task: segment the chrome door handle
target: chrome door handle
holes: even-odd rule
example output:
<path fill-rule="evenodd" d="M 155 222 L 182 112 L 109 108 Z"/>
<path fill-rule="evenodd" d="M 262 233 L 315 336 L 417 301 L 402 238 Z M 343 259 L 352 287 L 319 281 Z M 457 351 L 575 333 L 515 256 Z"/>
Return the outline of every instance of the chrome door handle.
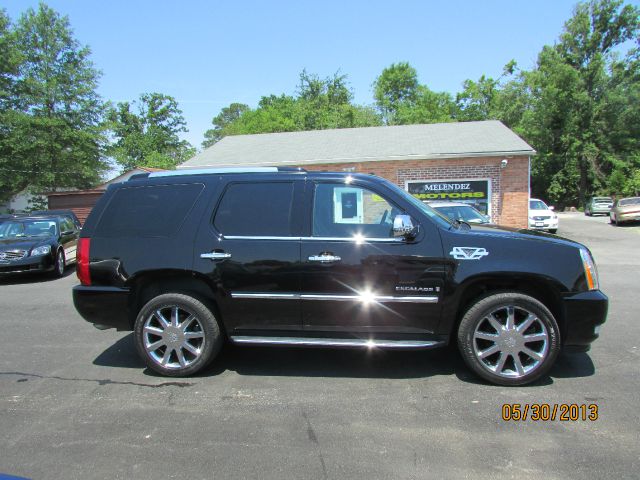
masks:
<path fill-rule="evenodd" d="M 231 258 L 233 256 L 229 253 L 221 252 L 211 252 L 209 253 L 203 253 L 199 256 L 204 259 L 219 260 Z"/>
<path fill-rule="evenodd" d="M 321 255 L 313 255 L 308 257 L 309 262 L 310 261 L 317 262 L 322 262 L 326 263 L 337 262 L 341 260 L 341 257 L 336 255 L 327 254 L 323 254 Z"/>

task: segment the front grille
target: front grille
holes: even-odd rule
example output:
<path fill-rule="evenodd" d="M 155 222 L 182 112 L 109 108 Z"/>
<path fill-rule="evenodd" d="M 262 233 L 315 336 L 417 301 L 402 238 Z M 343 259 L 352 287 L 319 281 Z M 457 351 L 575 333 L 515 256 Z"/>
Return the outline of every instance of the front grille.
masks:
<path fill-rule="evenodd" d="M 0 260 L 18 260 L 23 258 L 26 256 L 27 252 L 26 250 L 8 250 L 4 251 L 0 251 Z"/>
<path fill-rule="evenodd" d="M 533 220 L 537 221 L 541 221 L 550 219 L 552 217 L 548 216 L 535 216 L 534 215 Z"/>

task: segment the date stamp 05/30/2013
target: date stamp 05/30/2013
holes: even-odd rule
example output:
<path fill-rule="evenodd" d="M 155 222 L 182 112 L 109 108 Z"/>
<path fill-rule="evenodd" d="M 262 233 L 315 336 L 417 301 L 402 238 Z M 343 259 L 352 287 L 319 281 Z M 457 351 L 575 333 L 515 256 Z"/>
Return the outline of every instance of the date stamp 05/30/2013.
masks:
<path fill-rule="evenodd" d="M 599 410 L 597 404 L 570 404 L 526 403 L 522 404 L 514 403 L 507 403 L 502 405 L 502 420 L 507 421 L 541 421 L 546 422 L 550 421 L 573 422 L 584 421 L 596 421 L 599 417 Z"/>

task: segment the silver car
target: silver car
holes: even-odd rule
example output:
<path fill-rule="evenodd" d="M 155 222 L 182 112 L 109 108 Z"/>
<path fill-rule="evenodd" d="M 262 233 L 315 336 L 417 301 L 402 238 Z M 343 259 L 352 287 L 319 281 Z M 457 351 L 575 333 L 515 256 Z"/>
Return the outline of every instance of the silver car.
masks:
<path fill-rule="evenodd" d="M 640 197 L 629 197 L 616 200 L 610 212 L 610 222 L 616 226 L 624 222 L 636 221 L 640 221 Z"/>
<path fill-rule="evenodd" d="M 613 201 L 611 197 L 593 197 L 585 204 L 584 215 L 591 216 L 599 214 L 609 215 L 609 213 L 613 205 Z"/>

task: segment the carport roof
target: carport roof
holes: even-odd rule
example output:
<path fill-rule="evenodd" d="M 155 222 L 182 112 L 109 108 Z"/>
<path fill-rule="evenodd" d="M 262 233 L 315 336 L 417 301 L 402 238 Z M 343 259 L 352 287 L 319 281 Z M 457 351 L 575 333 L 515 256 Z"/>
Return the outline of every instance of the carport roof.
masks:
<path fill-rule="evenodd" d="M 185 162 L 179 168 L 198 167 L 263 166 L 295 165 L 400 160 L 411 160 L 485 156 L 534 155 L 535 150 L 511 130 L 499 121 L 480 121 L 431 124 L 337 129 L 263 134 L 228 136 Z"/>

